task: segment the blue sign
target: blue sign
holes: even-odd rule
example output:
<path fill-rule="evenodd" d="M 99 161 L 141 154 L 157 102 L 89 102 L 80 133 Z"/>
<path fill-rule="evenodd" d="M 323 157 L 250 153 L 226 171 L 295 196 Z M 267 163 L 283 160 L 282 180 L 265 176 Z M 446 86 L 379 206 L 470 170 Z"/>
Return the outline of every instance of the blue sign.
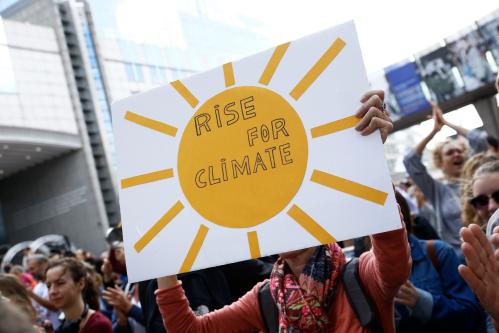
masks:
<path fill-rule="evenodd" d="M 400 110 L 403 115 L 407 115 L 429 109 L 431 107 L 424 94 L 420 84 L 420 81 L 415 62 L 409 62 L 407 63 L 394 65 L 385 69 L 385 76 L 389 84 L 391 91 L 395 97 L 399 106 Z"/>

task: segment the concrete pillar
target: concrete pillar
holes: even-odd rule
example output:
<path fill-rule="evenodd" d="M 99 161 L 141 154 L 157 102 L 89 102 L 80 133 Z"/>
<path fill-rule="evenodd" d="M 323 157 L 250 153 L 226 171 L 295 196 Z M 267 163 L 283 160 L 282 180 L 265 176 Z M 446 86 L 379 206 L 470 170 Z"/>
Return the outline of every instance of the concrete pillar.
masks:
<path fill-rule="evenodd" d="M 473 103 L 476 108 L 479 115 L 482 120 L 485 129 L 488 134 L 493 136 L 499 139 L 499 109 L 497 105 L 497 101 L 495 96 L 481 99 Z"/>

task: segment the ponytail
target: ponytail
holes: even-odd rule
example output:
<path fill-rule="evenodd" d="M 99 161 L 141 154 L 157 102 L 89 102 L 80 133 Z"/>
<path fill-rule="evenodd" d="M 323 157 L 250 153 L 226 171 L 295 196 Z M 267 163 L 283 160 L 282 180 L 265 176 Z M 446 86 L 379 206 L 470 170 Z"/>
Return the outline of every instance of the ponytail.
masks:
<path fill-rule="evenodd" d="M 100 311 L 99 292 L 98 288 L 96 285 L 94 281 L 91 277 L 91 274 L 87 268 L 87 273 L 85 277 L 85 286 L 82 291 L 82 296 L 85 302 L 89 307 L 91 310 Z"/>

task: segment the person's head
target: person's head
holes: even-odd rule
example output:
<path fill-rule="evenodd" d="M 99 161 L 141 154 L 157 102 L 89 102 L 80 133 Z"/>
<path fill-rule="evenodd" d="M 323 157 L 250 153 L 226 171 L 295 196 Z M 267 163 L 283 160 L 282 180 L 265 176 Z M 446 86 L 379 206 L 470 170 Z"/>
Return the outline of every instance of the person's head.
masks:
<path fill-rule="evenodd" d="M 499 140 L 493 136 L 489 135 L 488 135 L 486 139 L 488 143 L 488 145 L 487 154 L 492 155 L 497 155 L 499 152 Z"/>
<path fill-rule="evenodd" d="M 36 313 L 35 309 L 32 304 L 29 296 L 27 291 L 25 287 L 19 279 L 19 278 L 14 275 L 8 274 L 0 274 L 0 291 L 1 295 L 5 297 L 13 304 L 29 317 L 33 323 L 36 321 Z"/>
<path fill-rule="evenodd" d="M 481 217 L 477 214 L 477 210 L 471 205 L 469 201 L 473 196 L 472 189 L 472 185 L 473 177 L 477 169 L 482 165 L 486 163 L 498 160 L 498 155 L 490 155 L 484 152 L 473 155 L 468 159 L 463 167 L 461 178 L 461 193 L 462 215 L 463 224 L 467 226 L 471 224 L 475 224 L 482 225 L 483 223 Z"/>
<path fill-rule="evenodd" d="M 457 139 L 448 139 L 444 141 L 439 143 L 435 147 L 433 151 L 433 161 L 435 166 L 441 169 L 444 174 L 446 178 L 456 178 L 460 177 L 463 166 L 466 159 L 466 155 L 468 150 L 468 146 L 464 141 Z"/>
<path fill-rule="evenodd" d="M 20 309 L 10 302 L 4 299 L 0 299 L 0 333 L 36 333 L 36 331 L 29 319 Z"/>
<path fill-rule="evenodd" d="M 28 271 L 34 276 L 36 280 L 43 281 L 45 280 L 45 274 L 48 264 L 49 261 L 47 256 L 40 254 L 31 254 L 28 256 L 27 263 L 27 267 Z"/>
<path fill-rule="evenodd" d="M 46 274 L 46 281 L 49 291 L 49 300 L 58 308 L 64 310 L 71 307 L 76 303 L 81 302 L 86 303 L 91 309 L 99 310 L 98 292 L 93 282 L 88 273 L 86 266 L 81 262 L 73 258 L 64 258 L 51 262 L 48 266 Z"/>
<path fill-rule="evenodd" d="M 483 223 L 487 223 L 490 217 L 499 207 L 499 161 L 492 161 L 484 164 L 477 169 L 473 177 L 471 185 L 472 189 L 472 198 L 469 202 L 473 206 L 480 217 Z"/>
<path fill-rule="evenodd" d="M 21 277 L 24 272 L 24 270 L 21 266 L 17 265 L 13 265 L 9 273 L 14 275 L 19 278 L 21 278 Z"/>
<path fill-rule="evenodd" d="M 118 263 L 122 265 L 125 265 L 125 256 L 124 247 L 122 243 L 120 246 L 117 246 L 113 247 L 115 255 L 115 257 Z"/>
<path fill-rule="evenodd" d="M 109 251 L 109 255 L 108 259 L 112 267 L 113 272 L 120 274 L 127 274 L 125 257 L 124 246 L 122 242 L 115 242 L 111 247 Z"/>
<path fill-rule="evenodd" d="M 11 267 L 12 269 L 12 264 L 8 263 L 6 264 L 5 264 L 2 268 L 5 273 L 10 273 Z"/>

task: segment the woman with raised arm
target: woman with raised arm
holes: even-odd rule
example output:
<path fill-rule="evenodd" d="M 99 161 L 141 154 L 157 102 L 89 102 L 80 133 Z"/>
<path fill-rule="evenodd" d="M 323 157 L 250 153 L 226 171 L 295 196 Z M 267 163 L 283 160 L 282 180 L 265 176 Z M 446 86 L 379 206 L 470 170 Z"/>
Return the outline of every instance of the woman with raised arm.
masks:
<path fill-rule="evenodd" d="M 372 236 L 372 250 L 365 253 L 359 258 L 357 275 L 361 285 L 374 306 L 375 320 L 361 323 L 347 297 L 344 269 L 345 265 L 345 257 L 340 247 L 336 243 L 280 254 L 278 261 L 274 265 L 270 280 L 259 284 L 233 304 L 202 316 L 195 316 L 190 309 L 181 284 L 174 275 L 158 279 L 157 301 L 168 333 L 211 332 L 304 332 L 394 332 L 393 307 L 394 298 L 399 288 L 409 276 L 411 262 L 406 232 L 401 223 L 401 229 Z M 384 142 L 392 127 L 392 123 L 383 105 L 383 91 L 374 91 L 366 94 L 361 100 L 362 105 L 356 115 L 362 119 L 356 128 L 362 135 L 368 135 L 379 129 Z M 274 311 L 267 311 L 261 297 L 262 289 L 266 284 L 270 290 L 270 298 Z M 273 316 L 275 325 L 269 325 L 269 316 Z"/>
<path fill-rule="evenodd" d="M 481 139 L 475 136 L 475 131 L 470 131 L 450 123 L 443 118 L 442 111 L 436 104 L 432 104 L 432 117 L 434 124 L 432 131 L 413 149 L 408 152 L 404 158 L 404 164 L 408 173 L 434 207 L 436 215 L 436 225 L 433 226 L 441 239 L 448 243 L 460 254 L 460 244 L 459 231 L 463 224 L 461 216 L 460 191 L 460 178 L 463 167 L 468 155 L 468 146 L 465 141 L 458 139 L 448 139 L 437 144 L 432 153 L 435 166 L 442 170 L 445 179 L 437 180 L 430 175 L 422 161 L 422 156 L 426 146 L 442 128 L 445 124 L 454 129 L 461 135 L 466 135 L 473 151 L 478 152 L 486 148 Z"/>

